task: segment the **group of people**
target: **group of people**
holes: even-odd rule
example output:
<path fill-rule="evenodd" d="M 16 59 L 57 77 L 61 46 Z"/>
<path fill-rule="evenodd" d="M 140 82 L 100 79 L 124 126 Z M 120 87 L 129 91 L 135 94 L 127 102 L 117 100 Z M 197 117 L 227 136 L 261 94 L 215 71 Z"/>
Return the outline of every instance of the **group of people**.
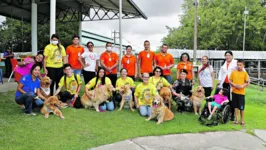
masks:
<path fill-rule="evenodd" d="M 121 96 L 118 92 L 122 86 L 127 84 L 131 87 L 136 108 L 139 108 L 140 116 L 150 116 L 151 106 L 153 97 L 158 95 L 158 84 L 163 84 L 163 86 L 170 88 L 173 96 L 180 97 L 180 92 L 188 97 L 192 95 L 192 86 L 196 83 L 193 69 L 193 65 L 188 54 L 184 53 L 180 56 L 180 61 L 177 65 L 176 81 L 172 82 L 172 74 L 171 70 L 175 64 L 173 56 L 167 52 L 168 47 L 165 43 L 161 47 L 161 52 L 157 54 L 150 50 L 150 41 L 144 41 L 144 50 L 138 53 L 138 59 L 132 52 L 132 46 L 126 46 L 126 53 L 120 62 L 117 52 L 112 51 L 112 43 L 106 42 L 106 51 L 99 56 L 94 50 L 94 46 L 93 42 L 88 42 L 85 48 L 80 45 L 79 36 L 74 35 L 72 39 L 72 44 L 65 49 L 60 43 L 58 35 L 54 34 L 51 38 L 51 43 L 45 47 L 43 55 L 41 53 L 32 59 L 26 60 L 19 65 L 29 68 L 27 74 L 23 73 L 19 81 L 16 96 L 16 103 L 25 105 L 25 113 L 36 115 L 32 111 L 33 106 L 43 106 L 44 97 L 39 96 L 41 69 L 52 81 L 49 92 L 53 95 L 60 95 L 61 101 L 66 102 L 66 101 L 75 99 L 76 102 L 80 101 L 80 90 L 82 86 L 82 81 L 80 75 L 82 73 L 84 78 L 85 86 L 85 95 L 90 90 L 102 85 L 111 84 L 118 90 L 114 94 L 114 99 L 100 105 L 100 110 L 104 111 L 108 110 L 110 111 L 114 110 L 121 100 Z M 233 53 L 230 51 L 225 51 L 225 62 L 221 68 L 219 74 L 219 82 L 218 87 L 227 89 L 232 92 L 232 98 L 229 94 L 228 98 L 232 107 L 232 112 L 235 112 L 236 116 L 235 122 L 238 123 L 238 110 L 241 110 L 241 123 L 244 123 L 244 102 L 245 88 L 249 82 L 248 75 L 243 69 L 244 65 L 244 61 L 237 61 L 233 59 Z M 204 88 L 206 97 L 210 96 L 212 92 L 216 87 L 214 80 L 214 71 L 207 56 L 203 56 L 201 60 L 201 65 L 199 66 L 198 77 L 199 84 Z M 117 80 L 117 67 L 121 62 L 120 78 Z M 135 87 L 134 82 L 138 76 L 143 81 Z M 77 108 L 82 107 L 80 103 L 72 105 Z M 219 107 L 220 103 L 218 101 L 216 107 Z M 54 93 L 54 85 L 57 89 Z M 234 114 L 230 119 L 234 120 Z"/>

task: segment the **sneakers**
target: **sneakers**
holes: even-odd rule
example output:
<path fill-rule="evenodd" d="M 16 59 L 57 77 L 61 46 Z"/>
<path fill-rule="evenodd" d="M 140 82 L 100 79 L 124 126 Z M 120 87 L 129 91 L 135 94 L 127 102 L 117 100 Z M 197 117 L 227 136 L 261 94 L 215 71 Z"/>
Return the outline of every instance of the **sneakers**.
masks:
<path fill-rule="evenodd" d="M 28 116 L 32 115 L 30 116 L 36 116 L 36 113 L 32 112 L 30 113 L 23 113 L 26 115 L 30 115 Z"/>
<path fill-rule="evenodd" d="M 210 115 L 207 119 L 207 120 L 211 120 L 212 116 Z"/>

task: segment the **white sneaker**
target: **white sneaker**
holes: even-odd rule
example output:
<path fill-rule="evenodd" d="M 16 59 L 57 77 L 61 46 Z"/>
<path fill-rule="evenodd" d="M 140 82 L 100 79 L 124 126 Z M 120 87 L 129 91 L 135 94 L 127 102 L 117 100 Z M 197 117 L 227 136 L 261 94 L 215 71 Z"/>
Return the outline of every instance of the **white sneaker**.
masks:
<path fill-rule="evenodd" d="M 212 115 L 211 117 L 211 115 L 206 119 L 211 120 Z"/>
<path fill-rule="evenodd" d="M 24 113 L 25 115 L 29 115 L 36 116 L 36 113 L 32 112 L 30 113 Z"/>

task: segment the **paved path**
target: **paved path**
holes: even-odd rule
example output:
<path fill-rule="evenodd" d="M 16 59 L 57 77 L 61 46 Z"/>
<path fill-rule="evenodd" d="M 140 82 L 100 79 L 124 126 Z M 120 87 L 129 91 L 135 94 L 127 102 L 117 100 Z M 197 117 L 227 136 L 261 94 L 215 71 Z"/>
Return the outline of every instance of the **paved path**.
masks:
<path fill-rule="evenodd" d="M 17 87 L 17 83 L 13 81 L 15 80 L 12 78 L 9 83 L 7 81 L 9 80 L 7 78 L 3 78 L 4 84 L 0 83 L 0 93 L 3 92 L 11 91 L 15 91 Z"/>
<path fill-rule="evenodd" d="M 241 131 L 219 132 L 195 133 L 197 134 L 180 134 L 170 135 L 158 136 L 142 137 L 134 139 L 128 140 L 123 141 L 115 143 L 94 148 L 91 150 L 266 150 L 265 144 L 266 140 L 266 130 L 255 130 L 255 135 L 257 132 L 257 136 L 254 136 Z"/>

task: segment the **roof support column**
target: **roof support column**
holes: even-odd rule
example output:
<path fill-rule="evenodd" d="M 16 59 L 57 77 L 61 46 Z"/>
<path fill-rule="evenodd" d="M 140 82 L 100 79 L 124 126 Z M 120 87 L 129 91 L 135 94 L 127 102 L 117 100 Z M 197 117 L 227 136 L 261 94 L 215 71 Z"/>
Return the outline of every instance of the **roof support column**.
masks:
<path fill-rule="evenodd" d="M 56 0 L 50 0 L 50 38 L 51 36 L 51 35 L 56 33 Z"/>
<path fill-rule="evenodd" d="M 37 3 L 36 5 L 35 0 L 32 0 L 31 8 L 32 6 L 31 13 L 31 39 L 32 51 L 32 55 L 36 55 L 38 50 L 38 45 L 36 44 L 38 43 L 37 39 L 38 41 L 37 36 L 37 15 L 38 17 L 37 8 Z"/>
<path fill-rule="evenodd" d="M 79 35 L 80 39 L 79 37 L 80 45 L 82 45 L 82 11 L 83 13 L 82 9 L 82 5 L 80 5 L 79 19 Z"/>
<path fill-rule="evenodd" d="M 122 0 L 119 0 L 119 35 L 120 33 L 119 37 L 120 45 L 120 50 L 119 59 L 121 62 L 122 58 Z M 120 62 L 119 65 L 119 70 L 121 70 L 122 66 Z"/>

